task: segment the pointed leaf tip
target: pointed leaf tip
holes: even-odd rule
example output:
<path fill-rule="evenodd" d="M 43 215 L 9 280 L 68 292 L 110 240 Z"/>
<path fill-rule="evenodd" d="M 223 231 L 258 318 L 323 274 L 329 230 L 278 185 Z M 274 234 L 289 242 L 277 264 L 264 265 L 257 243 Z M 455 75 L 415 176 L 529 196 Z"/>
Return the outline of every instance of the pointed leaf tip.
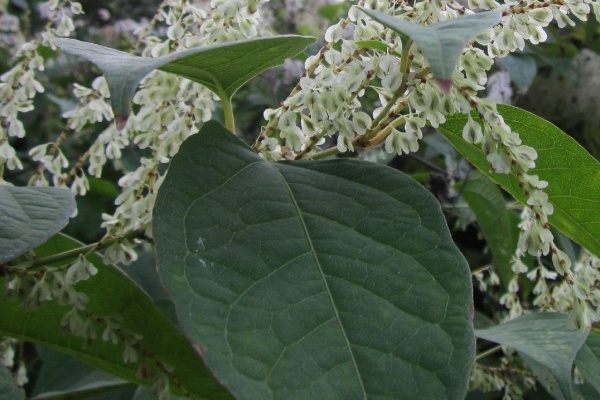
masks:
<path fill-rule="evenodd" d="M 125 128 L 129 116 L 128 114 L 124 115 L 117 115 L 119 114 L 115 115 L 114 120 L 116 126 L 119 131 Z"/>
<path fill-rule="evenodd" d="M 378 11 L 360 7 L 359 9 L 381 24 L 403 36 L 409 37 L 424 55 L 435 77 L 446 80 L 451 80 L 457 64 L 467 43 L 486 30 L 499 23 L 502 17 L 502 11 L 496 10 L 461 16 L 429 25 L 420 25 L 405 19 Z"/>
<path fill-rule="evenodd" d="M 444 93 L 447 94 L 449 93 L 451 88 L 452 88 L 453 82 L 451 79 L 445 79 L 435 78 L 435 80 Z"/>

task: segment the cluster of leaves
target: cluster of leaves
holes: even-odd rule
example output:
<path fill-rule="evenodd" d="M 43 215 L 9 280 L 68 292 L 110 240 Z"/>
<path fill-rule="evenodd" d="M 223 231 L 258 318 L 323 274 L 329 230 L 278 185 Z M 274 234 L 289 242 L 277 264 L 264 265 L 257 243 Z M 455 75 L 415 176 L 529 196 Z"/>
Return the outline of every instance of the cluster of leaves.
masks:
<path fill-rule="evenodd" d="M 112 375 L 106 375 L 50 351 L 42 351 L 43 365 L 32 397 L 55 398 L 75 393 L 82 397 L 113 390 L 135 399 L 150 395 L 140 385 L 153 385 L 158 376 L 167 376 L 174 394 L 191 398 L 425 398 L 462 398 L 467 394 L 469 374 L 477 354 L 485 357 L 490 341 L 515 350 L 543 388 L 556 398 L 592 398 L 600 393 L 600 333 L 568 329 L 565 314 L 530 314 L 504 324 L 473 328 L 474 310 L 470 268 L 463 254 L 456 248 L 437 199 L 412 177 L 381 164 L 348 158 L 321 161 L 267 162 L 235 135 L 230 98 L 248 79 L 302 51 L 313 39 L 296 36 L 276 36 L 197 49 L 150 59 L 64 38 L 55 42 L 62 50 L 85 57 L 100 66 L 110 85 L 112 108 L 122 124 L 139 81 L 156 68 L 202 83 L 222 100 L 227 128 L 215 122 L 205 123 L 199 133 L 188 138 L 171 163 L 153 212 L 158 277 L 142 267 L 154 260 L 143 258 L 124 272 L 119 266 L 107 265 L 93 252 L 85 256 L 99 272 L 76 287 L 90 298 L 85 310 L 94 318 L 120 314 L 124 323 L 115 334 L 132 331 L 141 336 L 135 346 L 141 362 L 125 364 L 121 360 L 127 344 L 69 336 L 60 328 L 66 311 L 59 303 L 25 308 L 18 302 L 0 301 L 0 333 L 66 353 Z M 600 255 L 600 173 L 600 164 L 564 132 L 538 117 L 510 105 L 498 108 L 504 119 L 539 156 L 536 173 L 549 184 L 547 194 L 555 209 L 550 221 L 560 231 L 596 255 Z M 71 195 L 62 189 L 3 187 L 0 193 L 0 252 L 2 291 L 10 292 L 9 275 L 21 269 L 33 272 L 47 266 L 58 269 L 71 264 L 83 245 L 61 233 L 76 206 Z M 516 247 L 515 218 L 495 182 L 518 201 L 526 202 L 514 176 L 492 173 L 482 150 L 460 138 L 468 116 L 455 114 L 437 131 L 481 173 L 472 173 L 460 191 L 475 216 L 505 284 L 510 280 L 510 257 Z M 437 78 L 449 80 L 465 40 L 475 35 L 496 16 L 489 14 L 427 28 L 381 17 L 381 22 L 411 38 L 426 56 Z M 0 399 L 22 397 L 2 368 L 0 379 Z M 592 386 L 574 387 L 571 372 L 574 363 Z M 63 379 L 78 370 L 77 379 Z"/>

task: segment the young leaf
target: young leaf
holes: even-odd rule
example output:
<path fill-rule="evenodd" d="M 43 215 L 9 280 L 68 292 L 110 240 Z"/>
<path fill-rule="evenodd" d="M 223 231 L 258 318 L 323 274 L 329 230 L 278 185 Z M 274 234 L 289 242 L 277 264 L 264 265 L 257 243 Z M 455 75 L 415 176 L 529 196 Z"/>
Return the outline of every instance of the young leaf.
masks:
<path fill-rule="evenodd" d="M 44 242 L 67 225 L 70 215 L 75 211 L 75 201 L 72 193 L 68 189 L 43 187 L 17 187 L 2 185 L 0 189 L 0 263 L 4 263 Z"/>
<path fill-rule="evenodd" d="M 92 254 L 87 257 L 99 270 L 93 278 L 77 284 L 76 289 L 85 293 L 90 298 L 86 309 L 94 316 L 122 315 L 124 321 L 123 328 L 142 335 L 140 346 L 153 355 L 153 362 L 160 361 L 173 368 L 173 373 L 180 387 L 201 398 L 210 399 L 214 398 L 225 399 L 231 398 L 228 393 L 212 376 L 203 364 L 199 350 L 195 349 L 143 291 L 117 267 L 112 265 L 104 265 L 98 255 Z M 86 340 L 75 337 L 65 332 L 61 325 L 61 320 L 69 308 L 61 306 L 56 302 L 51 302 L 38 308 L 24 308 L 21 302 L 2 300 L 0 304 L 0 335 L 33 342 L 73 356 L 84 362 L 128 381 L 147 385 L 153 383 L 151 379 L 144 379 L 136 374 L 139 365 L 135 363 L 123 364 L 123 344 L 115 345 L 98 338 L 87 345 Z M 64 252 L 82 246 L 78 242 L 64 235 L 59 234 L 34 250 L 40 258 Z M 7 276 L 0 278 L 0 296 L 6 297 Z M 177 384 L 171 387 L 177 391 Z"/>
<path fill-rule="evenodd" d="M 409 399 L 464 398 L 474 354 L 472 324 L 468 316 L 472 298 L 470 276 L 466 261 L 453 243 L 436 199 L 422 186 L 400 172 L 378 164 L 353 160 L 281 163 L 267 163 L 240 140 L 214 121 L 203 125 L 201 132 L 188 138 L 174 158 L 159 192 L 154 212 L 154 229 L 159 273 L 174 302 L 187 337 L 203 346 L 206 364 L 238 399 L 296 398 L 345 399 L 384 398 Z"/>
<path fill-rule="evenodd" d="M 600 256 L 600 179 L 600 164 L 573 139 L 549 122 L 533 114 L 512 106 L 498 105 L 498 110 L 508 125 L 515 131 L 519 133 L 523 143 L 536 149 L 538 156 L 536 167 L 531 172 L 548 183 L 548 187 L 544 189 L 554 207 L 554 212 L 549 219 L 551 224 L 575 241 L 596 255 Z M 460 135 L 467 120 L 467 115 L 448 116 L 446 123 L 437 128 L 459 152 L 485 175 L 497 183 L 517 200 L 526 203 L 526 198 L 518 184 L 517 178 L 512 174 L 507 175 L 490 172 L 489 163 L 479 147 L 465 142 Z"/>
<path fill-rule="evenodd" d="M 435 77 L 442 87 L 449 87 L 458 61 L 467 42 L 471 40 L 484 31 L 500 22 L 502 15 L 500 11 L 481 12 L 476 14 L 459 16 L 459 17 L 425 26 L 416 24 L 375 10 L 359 7 L 362 11 L 388 28 L 393 30 L 403 36 L 409 37 L 418 47 L 427 60 Z"/>
<path fill-rule="evenodd" d="M 573 330 L 569 329 L 567 325 L 568 316 L 556 313 L 540 313 L 538 314 L 527 314 L 506 323 L 485 329 L 476 330 L 475 335 L 479 338 L 501 344 L 519 351 L 521 355 L 533 361 L 533 366 L 539 371 L 538 375 L 551 377 L 556 383 L 561 394 L 568 400 L 572 399 L 571 368 L 577 352 L 585 341 L 589 331 Z M 544 383 L 553 383 L 545 380 Z"/>
<path fill-rule="evenodd" d="M 475 215 L 480 228 L 494 257 L 498 272 L 503 284 L 507 287 L 514 274 L 511 268 L 511 261 L 518 245 L 518 228 L 510 216 L 511 211 L 506 208 L 504 198 L 500 189 L 495 184 L 482 174 L 475 170 L 470 173 L 468 178 L 460 189 L 461 194 Z"/>
<path fill-rule="evenodd" d="M 234 93 L 248 80 L 266 70 L 282 63 L 285 59 L 296 55 L 315 40 L 314 38 L 291 35 L 282 35 L 213 45 L 180 51 L 156 58 L 140 57 L 95 44 L 66 38 L 55 39 L 54 43 L 65 52 L 82 57 L 96 64 L 102 71 L 107 79 L 111 95 L 111 102 L 116 121 L 124 126 L 130 111 L 130 102 L 140 81 L 149 73 L 156 69 L 176 74 L 202 84 L 219 96 L 223 102 L 229 102 Z"/>

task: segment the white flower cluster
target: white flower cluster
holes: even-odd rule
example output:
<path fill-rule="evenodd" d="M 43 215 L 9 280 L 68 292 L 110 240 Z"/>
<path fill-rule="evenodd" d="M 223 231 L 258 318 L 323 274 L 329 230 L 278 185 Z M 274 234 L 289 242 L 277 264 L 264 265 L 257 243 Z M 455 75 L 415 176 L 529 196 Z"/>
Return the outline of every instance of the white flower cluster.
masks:
<path fill-rule="evenodd" d="M 2 338 L 0 341 L 0 368 L 7 368 L 10 370 L 14 368 L 15 360 L 18 365 L 17 371 L 13 372 L 13 377 L 17 385 L 21 387 L 28 383 L 27 368 L 24 362 L 16 356 L 15 347 L 20 345 L 16 339 L 8 338 Z"/>
<path fill-rule="evenodd" d="M 260 5 L 269 0 L 211 0 L 210 5 L 210 12 L 205 11 L 206 6 L 205 2 L 166 0 L 156 17 L 156 21 L 164 22 L 166 26 L 166 38 L 160 38 L 156 36 L 145 36 L 147 29 L 142 27 L 136 32 L 146 45 L 146 53 L 156 57 L 167 54 L 175 50 L 191 48 L 211 44 L 245 39 L 269 34 L 265 26 L 260 24 L 260 16 L 259 9 Z"/>
<path fill-rule="evenodd" d="M 44 87 L 35 79 L 35 70 L 44 71 L 44 60 L 37 50 L 39 45 L 49 46 L 52 39 L 58 36 L 70 36 L 74 29 L 71 15 L 82 13 L 81 5 L 75 2 L 60 0 L 51 0 L 42 4 L 50 11 L 49 17 L 50 21 L 41 34 L 41 41 L 35 40 L 23 43 L 14 57 L 19 60 L 14 67 L 0 76 L 0 184 L 8 184 L 3 180 L 2 173 L 5 166 L 10 170 L 23 168 L 22 164 L 10 142 L 10 138 L 23 138 L 26 132 L 22 123 L 18 118 L 18 114 L 33 110 L 33 99 L 36 94 L 44 92 Z"/>
<path fill-rule="evenodd" d="M 515 400 L 522 399 L 526 391 L 535 387 L 536 383 L 535 379 L 524 371 L 514 369 L 505 364 L 498 367 L 492 367 L 479 364 L 475 364 L 470 377 L 469 390 L 479 390 L 485 393 L 492 392 L 503 392 L 502 400 Z"/>
<path fill-rule="evenodd" d="M 36 44 L 26 43 L 20 49 L 20 56 L 25 57 L 18 64 L 0 77 L 0 169 L 6 167 L 11 170 L 23 168 L 21 163 L 9 141 L 9 138 L 22 138 L 26 135 L 24 127 L 17 114 L 33 110 L 33 98 L 36 93 L 45 91 L 43 87 L 35 78 L 34 69 L 43 69 L 43 62 L 37 51 Z M 4 180 L 0 181 L 5 184 Z"/>
<path fill-rule="evenodd" d="M 75 25 L 73 21 L 73 16 L 76 15 L 83 14 L 82 5 L 78 2 L 67 0 L 50 0 L 40 4 L 40 9 L 48 11 L 46 17 L 50 22 L 42 32 L 41 35 L 41 43 L 42 45 L 55 48 L 51 41 L 57 37 L 69 37 L 75 31 Z"/>
<path fill-rule="evenodd" d="M 24 38 L 19 25 L 19 20 L 16 16 L 6 13 L 6 10 L 2 11 L 2 7 L 0 4 L 0 47 L 6 50 L 9 54 L 13 54 L 14 51 L 20 47 L 24 40 Z"/>
<path fill-rule="evenodd" d="M 7 286 L 10 295 L 23 298 L 26 304 L 34 306 L 42 304 L 49 301 L 58 300 L 59 304 L 65 306 L 71 306 L 76 310 L 84 310 L 88 300 L 85 294 L 74 289 L 74 285 L 79 282 L 86 280 L 97 273 L 96 267 L 82 256 L 64 270 L 62 269 L 51 269 L 39 271 L 35 271 L 31 273 L 22 273 L 16 270 L 12 272 L 14 275 Z"/>
<path fill-rule="evenodd" d="M 70 165 L 69 161 L 60 149 L 60 145 L 69 129 L 78 132 L 88 124 L 113 120 L 112 110 L 106 101 L 109 97 L 108 85 L 103 76 L 93 80 L 92 88 L 88 88 L 75 84 L 74 95 L 80 99 L 80 105 L 74 109 L 63 114 L 68 120 L 63 132 L 54 143 L 46 143 L 33 147 L 29 152 L 30 157 L 41 164 L 36 173 L 30 180 L 29 185 L 44 186 L 49 185 L 45 172 L 49 173 L 52 177 L 52 186 L 64 187 L 68 185 L 73 193 L 79 195 L 85 195 L 89 189 L 89 181 L 82 167 L 83 162 L 89 158 L 89 166 L 88 171 L 91 176 L 100 177 L 102 167 L 106 161 L 105 152 L 111 158 L 121 157 L 120 150 L 128 143 L 111 126 L 103 133 L 99 137 L 89 150 L 80 159 L 75 166 L 68 170 Z"/>
<path fill-rule="evenodd" d="M 122 317 L 117 315 L 101 316 L 92 315 L 87 308 L 88 298 L 86 294 L 77 290 L 75 286 L 80 282 L 85 281 L 97 274 L 98 270 L 84 255 L 80 255 L 75 261 L 63 267 L 46 267 L 39 270 L 15 269 L 11 271 L 12 278 L 7 285 L 7 292 L 9 296 L 21 298 L 27 306 L 34 307 L 40 306 L 47 302 L 56 301 L 62 306 L 70 307 L 61 320 L 61 326 L 73 335 L 84 339 L 89 342 L 99 337 L 114 344 L 124 343 L 123 362 L 136 362 L 138 358 L 138 352 L 136 348 L 141 336 L 122 328 Z M 9 352 L 5 352 L 6 361 L 9 361 Z"/>
<path fill-rule="evenodd" d="M 130 118 L 124 130 L 118 132 L 112 127 L 100 136 L 90 150 L 90 172 L 98 177 L 103 164 L 110 158 L 117 160 L 121 155 L 116 153 L 129 143 L 141 149 L 151 149 L 151 157 L 142 157 L 136 170 L 125 173 L 118 183 L 124 189 L 116 200 L 117 208 L 113 215 L 104 214 L 102 226 L 107 229 L 107 237 L 119 237 L 124 238 L 106 250 L 105 255 L 107 261 L 128 263 L 136 259 L 135 242 L 125 238 L 130 232 L 143 231 L 146 237 L 152 237 L 152 211 L 158 189 L 163 179 L 159 171 L 159 166 L 169 162 L 186 138 L 198 132 L 200 124 L 211 119 L 215 101 L 215 95 L 200 84 L 166 73 L 155 71 L 146 77 L 132 100 L 139 108 Z M 166 27 L 166 39 L 155 36 L 144 36 L 145 47 L 142 55 L 156 57 L 170 52 L 225 41 L 230 41 L 267 34 L 266 27 L 258 25 L 260 1 L 211 1 L 211 12 L 202 11 L 195 3 L 186 1 L 166 1 L 167 8 L 160 10 L 156 20 L 164 23 Z M 106 142 L 110 140 L 117 141 L 111 148 Z"/>
<path fill-rule="evenodd" d="M 559 284 L 554 286 L 550 289 L 552 297 L 555 301 L 549 304 L 548 308 L 554 311 L 563 312 L 571 311 L 571 324 L 578 327 L 583 326 L 590 326 L 591 324 L 600 320 L 600 260 L 589 252 L 583 251 L 577 261 L 571 266 L 570 261 L 560 262 L 569 259 L 561 254 L 560 249 L 553 253 L 553 263 L 555 267 L 561 274 L 565 274 L 565 279 Z"/>
<path fill-rule="evenodd" d="M 387 152 L 400 154 L 418 151 L 423 126 L 428 125 L 435 127 L 445 122 L 445 116 L 458 112 L 468 114 L 468 121 L 463 130 L 463 140 L 481 147 L 493 172 L 506 174 L 512 171 L 517 176 L 520 186 L 527 198 L 527 204 L 521 216 L 521 234 L 514 268 L 516 273 L 528 272 L 517 262 L 524 253 L 535 256 L 548 255 L 555 247 L 547 218 L 554 212 L 544 190 L 548 183 L 529 173 L 535 166 L 537 151 L 523 144 L 518 134 L 508 126 L 492 101 L 478 97 L 477 92 L 482 90 L 495 57 L 502 57 L 513 51 L 523 49 L 526 41 L 536 44 L 546 40 L 545 27 L 555 19 L 560 27 L 571 22 L 569 14 L 585 21 L 592 8 L 598 10 L 597 2 L 587 0 L 557 0 L 549 2 L 529 1 L 506 1 L 503 5 L 491 0 L 469 0 L 469 8 L 500 9 L 504 12 L 501 22 L 477 37 L 476 42 L 487 47 L 487 52 L 467 44 L 464 50 L 450 87 L 441 88 L 433 78 L 424 58 L 416 46 L 406 49 L 397 35 L 355 8 L 351 9 L 349 18 L 329 28 L 325 35 L 326 45 L 318 55 L 306 59 L 305 73 L 295 90 L 278 109 L 265 111 L 267 125 L 262 129 L 261 142 L 255 145 L 265 159 L 318 157 L 317 146 L 331 136 L 337 137 L 337 152 L 352 151 L 356 145 L 368 148 L 384 141 Z M 358 2 L 364 6 L 420 24 L 429 24 L 474 12 L 453 1 L 419 2 L 414 5 L 378 0 Z M 500 300 L 510 309 L 511 317 L 520 315 L 522 310 L 516 294 L 519 289 L 516 276 L 509 286 L 509 292 Z M 379 93 L 380 107 L 367 114 L 359 102 L 367 86 Z M 556 272 L 538 269 L 536 294 L 549 297 L 545 280 L 556 278 Z M 380 47 L 367 49 L 357 44 L 373 40 L 384 44 L 385 51 Z M 345 39 L 351 31 L 352 40 Z"/>
<path fill-rule="evenodd" d="M 494 287 L 500 285 L 500 278 L 492 268 L 488 267 L 484 267 L 472 273 L 473 278 L 475 279 L 479 288 L 482 292 L 486 292 L 489 287 Z"/>

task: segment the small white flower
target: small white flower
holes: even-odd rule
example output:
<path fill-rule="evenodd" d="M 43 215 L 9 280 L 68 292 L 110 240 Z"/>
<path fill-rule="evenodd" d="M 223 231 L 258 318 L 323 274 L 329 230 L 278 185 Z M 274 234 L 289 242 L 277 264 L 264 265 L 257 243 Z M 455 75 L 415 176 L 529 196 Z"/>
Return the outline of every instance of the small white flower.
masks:
<path fill-rule="evenodd" d="M 533 224 L 533 225 L 521 233 L 518 244 L 519 249 L 524 253 L 528 253 L 534 256 L 546 255 L 549 251 L 550 245 L 553 239 L 553 236 L 549 229 L 547 229 L 537 224 Z"/>
<path fill-rule="evenodd" d="M 338 41 L 342 38 L 343 30 L 344 30 L 341 22 L 339 23 L 331 26 L 326 30 L 325 35 L 324 37 L 326 42 L 330 43 L 334 43 Z"/>

